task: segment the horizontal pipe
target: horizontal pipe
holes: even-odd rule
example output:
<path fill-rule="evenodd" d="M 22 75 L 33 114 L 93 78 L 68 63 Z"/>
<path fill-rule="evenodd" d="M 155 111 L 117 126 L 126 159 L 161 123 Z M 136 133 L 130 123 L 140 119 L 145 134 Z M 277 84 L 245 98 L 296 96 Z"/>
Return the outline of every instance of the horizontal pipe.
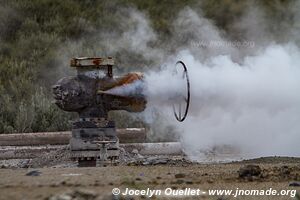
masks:
<path fill-rule="evenodd" d="M 63 145 L 68 144 L 71 137 L 71 131 L 65 131 L 63 132 L 48 132 L 26 133 L 22 133 L 4 134 L 0 134 L 0 146 L 19 146 L 42 145 Z M 117 129 L 117 135 L 121 143 L 145 142 L 146 140 L 146 132 L 145 128 L 128 128 L 124 129 Z"/>
<path fill-rule="evenodd" d="M 9 159 L 22 159 L 35 158 L 41 156 L 42 154 L 49 153 L 59 150 L 66 149 L 66 151 L 70 151 L 67 149 L 67 145 L 45 145 L 43 146 L 0 146 L 0 160 Z M 137 152 L 142 155 L 182 155 L 182 150 L 180 142 L 168 142 L 166 143 L 138 143 L 120 144 L 120 148 L 123 148 L 126 152 L 131 152 L 135 149 L 139 151 Z"/>

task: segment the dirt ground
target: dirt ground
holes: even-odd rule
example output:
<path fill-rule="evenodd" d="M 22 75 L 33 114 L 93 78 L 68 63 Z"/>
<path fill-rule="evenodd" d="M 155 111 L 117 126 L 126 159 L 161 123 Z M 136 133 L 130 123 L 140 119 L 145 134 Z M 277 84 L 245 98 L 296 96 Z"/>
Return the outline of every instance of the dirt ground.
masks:
<path fill-rule="evenodd" d="M 192 188 L 207 191 L 210 189 L 257 189 L 261 190 L 270 188 L 280 190 L 284 189 L 300 191 L 300 187 L 290 186 L 300 180 L 300 158 L 269 157 L 245 161 L 235 162 L 223 164 L 219 163 L 211 164 L 177 163 L 172 163 L 142 166 L 143 165 L 97 167 L 93 168 L 62 167 L 32 168 L 12 168 L 0 169 L 0 199 L 6 200 L 19 199 L 25 200 L 46 199 L 56 200 L 79 199 L 150 199 L 146 196 L 132 197 L 113 196 L 111 192 L 113 188 L 120 188 L 122 192 L 127 188 L 136 189 L 164 189 L 168 188 L 177 189 Z M 232 196 L 211 196 L 204 194 L 196 197 L 190 197 L 190 199 L 213 199 L 217 200 L 226 199 L 294 199 L 289 196 L 240 196 L 236 198 Z M 259 166 L 260 170 L 259 174 L 254 173 L 249 175 L 241 176 L 241 167 L 253 164 Z M 182 197 L 172 198 L 168 197 L 156 196 L 151 199 L 188 199 Z"/>

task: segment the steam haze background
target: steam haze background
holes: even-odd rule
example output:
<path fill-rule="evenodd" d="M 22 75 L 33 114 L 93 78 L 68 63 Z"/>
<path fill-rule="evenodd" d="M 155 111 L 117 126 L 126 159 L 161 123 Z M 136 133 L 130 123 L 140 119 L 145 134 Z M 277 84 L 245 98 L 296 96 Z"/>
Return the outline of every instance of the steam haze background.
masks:
<path fill-rule="evenodd" d="M 170 56 L 164 56 L 168 61 L 163 63 L 161 71 L 146 73 L 146 95 L 148 99 L 148 112 L 152 112 L 151 106 L 170 119 L 172 111 L 168 99 L 181 88 L 172 77 L 172 71 L 177 60 L 183 60 L 188 67 L 191 85 L 191 104 L 189 116 L 184 123 L 179 124 L 175 121 L 168 121 L 179 129 L 180 139 L 184 146 L 186 153 L 196 160 L 203 159 L 203 152 L 219 146 L 228 145 L 240 151 L 240 156 L 245 158 L 261 156 L 279 155 L 284 156 L 299 156 L 300 104 L 300 52 L 296 44 L 297 38 L 293 36 L 286 42 L 280 44 L 274 40 L 266 39 L 260 43 L 262 37 L 255 38 L 251 37 L 252 41 L 246 40 L 240 45 L 224 38 L 215 26 L 188 7 L 180 13 L 174 24 L 175 33 L 187 34 L 196 41 L 188 46 L 182 46 L 180 51 Z M 253 37 L 254 30 L 258 30 L 257 36 L 265 35 L 258 25 L 256 28 L 252 21 L 247 17 L 243 20 L 248 23 Z M 203 44 L 204 48 L 197 46 L 197 44 Z M 165 52 L 159 48 L 156 52 Z M 146 113 L 146 122 L 150 115 Z M 260 20 L 252 17 L 253 21 Z M 143 51 L 148 52 L 147 47 Z M 156 51 L 151 48 L 150 52 Z M 150 119 L 150 124 L 154 119 Z M 261 25 L 264 23 L 256 22 Z"/>
<path fill-rule="evenodd" d="M 120 126 L 148 126 L 152 133 L 151 140 L 180 140 L 190 158 L 201 160 L 204 152 L 217 146 L 228 145 L 238 149 L 243 157 L 274 155 L 299 156 L 300 80 L 300 54 L 299 50 L 300 8 L 300 1 L 202 1 L 174 2 L 165 1 L 158 5 L 154 2 L 132 1 L 128 3 L 121 1 L 86 2 L 69 1 L 52 3 L 46 0 L 42 2 L 28 1 L 30 2 L 4 1 L 0 8 L 0 12 L 1 92 L 0 133 L 15 132 L 46 131 L 64 130 L 69 128 L 68 122 L 73 116 L 62 112 L 50 103 L 49 87 L 61 77 L 74 74 L 68 67 L 69 58 L 77 56 L 114 56 L 117 61 L 116 74 L 122 74 L 131 71 L 144 71 L 147 88 L 145 92 L 148 99 L 148 106 L 146 111 L 133 117 L 122 112 L 112 114 Z M 188 117 L 184 123 L 176 122 L 172 112 L 169 100 L 182 86 L 171 76 L 177 59 L 185 62 L 189 70 L 191 86 L 191 105 Z"/>

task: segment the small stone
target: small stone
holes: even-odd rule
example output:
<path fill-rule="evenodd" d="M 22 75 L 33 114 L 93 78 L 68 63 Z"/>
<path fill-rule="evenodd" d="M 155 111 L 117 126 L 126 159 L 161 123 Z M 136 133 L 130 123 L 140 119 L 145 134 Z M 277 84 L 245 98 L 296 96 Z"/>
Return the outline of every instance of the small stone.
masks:
<path fill-rule="evenodd" d="M 147 161 L 146 161 L 141 164 L 145 165 L 150 165 L 151 163 Z"/>
<path fill-rule="evenodd" d="M 71 200 L 72 198 L 70 195 L 66 194 L 62 194 L 60 195 L 51 196 L 50 198 L 47 199 L 50 200 Z"/>
<path fill-rule="evenodd" d="M 40 176 L 41 172 L 37 170 L 33 170 L 27 173 L 26 172 L 26 176 Z"/>
<path fill-rule="evenodd" d="M 132 152 L 134 154 L 138 154 L 140 152 L 136 149 L 133 149 Z"/>
<path fill-rule="evenodd" d="M 211 184 L 215 182 L 214 181 L 210 179 L 206 181 Z"/>
<path fill-rule="evenodd" d="M 241 167 L 238 172 L 239 173 L 239 177 L 242 178 L 254 176 L 259 176 L 261 173 L 261 168 L 257 165 L 247 165 L 242 167 Z"/>
<path fill-rule="evenodd" d="M 300 186 L 300 182 L 292 182 L 288 185 L 294 187 L 299 187 Z"/>
<path fill-rule="evenodd" d="M 158 160 L 154 160 L 152 163 L 153 165 L 162 164 L 167 164 L 168 163 L 168 159 L 156 159 Z"/>
<path fill-rule="evenodd" d="M 94 191 L 83 189 L 78 189 L 80 190 L 75 190 L 72 194 L 72 196 L 77 197 L 79 200 L 80 198 L 89 200 L 90 199 L 95 199 L 97 195 Z"/>
<path fill-rule="evenodd" d="M 184 178 L 185 176 L 185 174 L 181 173 L 177 173 L 179 174 L 175 174 L 175 178 Z"/>

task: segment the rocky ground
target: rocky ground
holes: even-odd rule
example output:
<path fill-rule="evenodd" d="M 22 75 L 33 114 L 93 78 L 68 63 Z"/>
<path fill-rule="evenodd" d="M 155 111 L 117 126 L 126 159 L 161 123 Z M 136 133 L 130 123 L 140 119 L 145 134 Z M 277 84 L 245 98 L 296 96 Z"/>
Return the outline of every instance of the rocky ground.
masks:
<path fill-rule="evenodd" d="M 124 197 L 113 196 L 111 192 L 113 188 L 119 188 L 124 192 L 125 188 L 140 189 L 165 189 L 169 187 L 173 189 L 196 188 L 206 191 L 210 189 L 267 189 L 271 188 L 279 190 L 286 189 L 300 191 L 300 158 L 274 157 L 263 158 L 226 163 L 193 163 L 180 156 L 151 156 L 145 157 L 133 152 L 130 154 L 123 152 L 121 162 L 119 166 L 115 166 L 88 168 L 77 168 L 75 163 L 69 160 L 60 153 L 58 151 L 55 159 L 51 162 L 48 154 L 39 159 L 27 160 L 19 160 L 1 161 L 0 178 L 0 199 L 45 199 L 54 200 L 87 199 L 91 200 L 98 199 L 147 199 L 146 196 L 124 198 Z M 213 199 L 217 200 L 226 199 L 293 199 L 289 196 L 242 196 L 235 198 L 232 196 L 216 196 L 202 195 L 198 197 L 192 197 L 189 199 Z M 171 199 L 173 198 L 157 196 L 153 199 Z"/>

